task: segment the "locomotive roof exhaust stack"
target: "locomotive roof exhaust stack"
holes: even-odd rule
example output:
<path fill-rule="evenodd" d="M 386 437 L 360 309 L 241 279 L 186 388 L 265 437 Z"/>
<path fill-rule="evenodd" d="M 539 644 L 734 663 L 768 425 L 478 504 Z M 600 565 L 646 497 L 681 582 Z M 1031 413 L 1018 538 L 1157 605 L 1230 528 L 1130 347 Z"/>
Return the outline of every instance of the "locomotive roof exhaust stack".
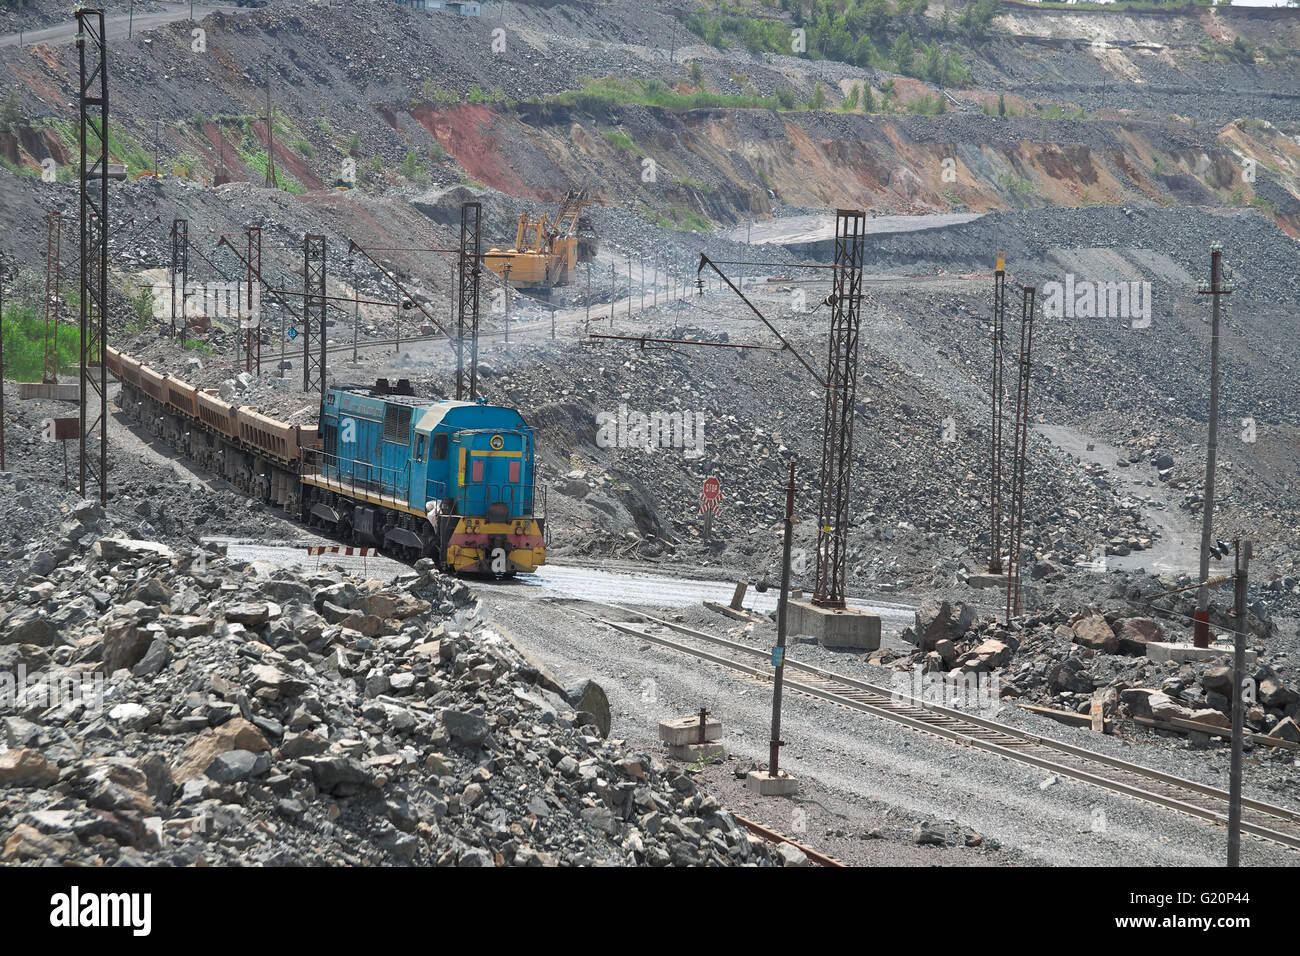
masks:
<path fill-rule="evenodd" d="M 385 395 L 408 396 L 414 397 L 415 393 L 410 380 L 405 378 L 397 380 L 396 385 L 392 385 L 387 378 L 378 378 L 371 390 L 371 394 L 376 397 Z"/>

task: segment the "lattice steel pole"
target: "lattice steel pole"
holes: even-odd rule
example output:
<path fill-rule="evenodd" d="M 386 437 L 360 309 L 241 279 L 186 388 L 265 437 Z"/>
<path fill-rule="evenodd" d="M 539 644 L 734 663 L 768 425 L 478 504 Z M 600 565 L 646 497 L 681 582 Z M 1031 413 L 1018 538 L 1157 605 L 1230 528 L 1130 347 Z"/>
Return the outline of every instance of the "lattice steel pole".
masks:
<path fill-rule="evenodd" d="M 257 226 L 248 226 L 247 231 L 247 247 L 246 270 L 247 275 L 246 298 L 246 314 L 245 371 L 254 372 L 260 377 L 260 356 L 261 334 L 260 329 L 261 229 Z M 260 284 L 255 287 L 255 281 Z"/>
<path fill-rule="evenodd" d="M 181 347 L 184 348 L 186 323 L 185 310 L 185 291 L 188 275 L 188 227 L 186 219 L 174 219 L 171 232 L 171 328 L 173 335 L 179 330 Z M 178 328 L 177 277 L 180 281 L 179 319 L 180 323 Z"/>
<path fill-rule="evenodd" d="M 45 298 L 45 317 L 43 367 L 42 382 L 48 384 L 57 383 L 58 315 L 61 228 L 61 213 L 56 210 L 47 213 L 47 262 Z"/>
<path fill-rule="evenodd" d="M 106 342 L 108 248 L 108 68 L 103 9 L 75 11 L 78 24 L 77 44 L 80 70 L 79 102 L 80 204 L 80 337 L 79 493 L 84 498 L 96 487 L 101 507 L 107 503 L 106 366 L 104 361 Z M 97 141 L 93 146 L 90 141 L 92 131 Z"/>
<path fill-rule="evenodd" d="M 466 400 L 466 389 L 464 379 L 464 341 L 468 327 L 471 337 L 471 349 L 468 399 L 473 402 L 477 397 L 477 349 L 479 314 L 479 292 L 481 272 L 481 202 L 463 202 L 461 206 L 461 226 L 458 268 L 457 357 L 457 400 Z"/>
<path fill-rule="evenodd" d="M 1027 286 L 1022 293 L 1021 341 L 1015 423 L 1013 437 L 1012 489 L 1010 521 L 1006 618 L 1008 623 L 1021 612 L 1020 580 L 1027 443 L 1029 424 L 1029 396 L 1035 289 Z"/>
<path fill-rule="evenodd" d="M 852 463 L 852 449 L 866 213 L 859 210 L 837 210 L 833 288 L 828 300 L 832 311 L 825 394 L 815 591 L 811 602 L 820 607 L 839 609 L 845 607 L 845 572 Z"/>
<path fill-rule="evenodd" d="M 1002 436 L 1003 410 L 1003 367 L 1005 311 L 1005 261 L 1003 252 L 998 250 L 994 283 L 992 376 L 991 389 L 992 411 L 991 441 L 990 508 L 991 536 L 988 570 L 990 574 L 1001 574 L 1002 480 L 1003 441 Z"/>
<path fill-rule="evenodd" d="M 305 392 L 319 390 L 323 404 L 326 376 L 326 236 L 308 234 L 304 240 L 304 347 L 303 366 L 304 370 L 303 387 Z M 313 356 L 313 339 L 318 345 L 317 355 Z"/>

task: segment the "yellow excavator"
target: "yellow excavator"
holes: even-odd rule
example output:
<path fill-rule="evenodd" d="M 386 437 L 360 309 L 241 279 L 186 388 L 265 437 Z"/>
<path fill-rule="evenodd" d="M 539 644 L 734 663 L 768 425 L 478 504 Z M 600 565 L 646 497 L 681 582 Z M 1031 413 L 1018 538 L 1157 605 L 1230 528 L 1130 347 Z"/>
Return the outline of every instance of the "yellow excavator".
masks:
<path fill-rule="evenodd" d="M 596 240 L 589 235 L 580 236 L 580 231 L 589 231 L 589 223 L 581 215 L 583 208 L 591 202 L 584 190 L 569 190 L 552 220 L 545 215 L 532 219 L 525 213 L 519 216 L 515 245 L 505 251 L 493 246 L 485 255 L 486 266 L 500 276 L 512 287 L 545 290 L 573 281 L 577 263 L 590 261 L 595 258 Z"/>

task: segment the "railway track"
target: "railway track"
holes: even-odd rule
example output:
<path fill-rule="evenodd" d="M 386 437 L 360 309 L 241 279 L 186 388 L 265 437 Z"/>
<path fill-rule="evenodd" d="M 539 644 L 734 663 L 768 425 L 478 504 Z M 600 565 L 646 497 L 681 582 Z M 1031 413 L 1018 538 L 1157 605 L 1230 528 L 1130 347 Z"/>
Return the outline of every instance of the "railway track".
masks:
<path fill-rule="evenodd" d="M 929 703 L 847 675 L 831 672 L 786 658 L 784 684 L 785 688 L 984 752 L 1029 765 L 1217 825 L 1227 826 L 1229 793 L 1213 787 L 960 711 Z M 603 605 L 691 638 L 693 645 L 620 622 L 589 615 L 612 628 L 650 642 L 770 682 L 772 674 L 768 652 L 621 607 Z M 1242 797 L 1242 832 L 1291 849 L 1300 849 L 1300 812 Z"/>

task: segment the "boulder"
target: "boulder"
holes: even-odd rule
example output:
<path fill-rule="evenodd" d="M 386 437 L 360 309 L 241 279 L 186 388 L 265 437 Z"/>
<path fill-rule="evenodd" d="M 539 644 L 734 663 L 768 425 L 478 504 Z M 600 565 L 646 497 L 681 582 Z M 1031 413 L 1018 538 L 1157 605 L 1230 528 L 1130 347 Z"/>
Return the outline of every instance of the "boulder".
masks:
<path fill-rule="evenodd" d="M 1162 629 L 1159 623 L 1149 618 L 1136 617 L 1123 619 L 1117 622 L 1115 632 L 1118 642 L 1118 648 L 1120 652 L 1137 656 L 1145 655 L 1147 643 L 1160 641 L 1163 637 Z"/>
<path fill-rule="evenodd" d="M 131 812 L 144 817 L 154 814 L 154 803 L 149 794 L 149 784 L 147 775 L 135 762 L 124 758 L 103 758 L 88 761 L 77 768 L 74 786 L 89 805 L 100 809 L 115 812 Z"/>
<path fill-rule="evenodd" d="M 324 755 L 303 758 L 302 762 L 310 768 L 317 790 L 342 796 L 357 793 L 372 782 L 369 774 L 357 759 L 339 755 Z"/>
<path fill-rule="evenodd" d="M 468 713 L 452 708 L 445 708 L 441 713 L 442 722 L 452 740 L 457 743 L 469 747 L 480 747 L 491 729 L 488 721 L 480 715 Z"/>
<path fill-rule="evenodd" d="M 1300 728 L 1292 717 L 1286 717 L 1277 723 L 1270 732 L 1268 736 L 1296 743 L 1300 743 Z"/>
<path fill-rule="evenodd" d="M 1072 657 L 1062 662 L 1054 664 L 1048 668 L 1047 674 L 1049 686 L 1056 691 L 1064 690 L 1076 693 L 1088 693 L 1092 691 L 1095 685 L 1093 679 L 1087 672 L 1083 671 L 1081 662 Z"/>
<path fill-rule="evenodd" d="M 109 562 L 124 562 L 142 564 L 157 561 L 171 561 L 175 556 L 175 552 L 165 545 L 156 542 L 128 539 L 103 538 L 95 542 L 93 549 L 102 560 Z"/>
<path fill-rule="evenodd" d="M 1232 685 L 1232 668 L 1228 666 L 1216 666 L 1206 670 L 1202 676 L 1201 681 L 1202 686 L 1207 692 L 1214 692 L 1224 695 L 1229 695 Z"/>
<path fill-rule="evenodd" d="M 39 751 L 24 749 L 0 751 L 0 787 L 28 787 L 43 788 L 53 785 L 58 779 L 59 774 L 57 768 L 48 762 Z"/>
<path fill-rule="evenodd" d="M 590 679 L 585 679 L 565 689 L 565 698 L 576 712 L 591 714 L 601 737 L 607 737 L 611 728 L 612 719 L 608 697 L 601 686 Z"/>
<path fill-rule="evenodd" d="M 1267 707 L 1273 708 L 1284 709 L 1297 701 L 1299 695 L 1276 679 L 1269 677 L 1260 682 L 1258 686 L 1258 700 Z"/>
<path fill-rule="evenodd" d="M 132 619 L 116 621 L 105 627 L 101 655 L 106 671 L 110 674 L 120 669 L 130 669 L 140 662 L 149 651 L 154 639 L 154 633 L 148 629 L 139 625 Z"/>
<path fill-rule="evenodd" d="M 232 750 L 241 749 L 257 753 L 269 750 L 269 745 L 260 730 L 242 717 L 235 717 L 220 726 L 209 730 L 199 735 L 186 746 L 172 772 L 173 779 L 178 784 L 183 784 L 192 777 L 202 774 L 218 755 Z"/>
<path fill-rule="evenodd" d="M 933 649 L 938 641 L 944 639 L 955 641 L 960 640 L 975 621 L 975 612 L 963 603 L 952 604 L 946 600 L 939 604 L 929 603 L 924 604 L 916 610 L 914 634 L 918 648 L 925 653 Z"/>
<path fill-rule="evenodd" d="M 1073 642 L 1096 651 L 1113 654 L 1119 650 L 1119 639 L 1101 614 L 1092 614 L 1081 619 L 1073 625 Z"/>
<path fill-rule="evenodd" d="M 266 622 L 270 615 L 270 608 L 266 603 L 258 602 L 242 602 L 229 605 L 225 608 L 224 615 L 228 623 L 237 623 L 249 627 L 257 627 Z"/>
<path fill-rule="evenodd" d="M 28 644 L 42 646 L 50 646 L 57 640 L 58 631 L 49 621 L 45 613 L 37 608 L 26 607 L 16 609 L 0 620 L 0 645 L 9 645 Z"/>

